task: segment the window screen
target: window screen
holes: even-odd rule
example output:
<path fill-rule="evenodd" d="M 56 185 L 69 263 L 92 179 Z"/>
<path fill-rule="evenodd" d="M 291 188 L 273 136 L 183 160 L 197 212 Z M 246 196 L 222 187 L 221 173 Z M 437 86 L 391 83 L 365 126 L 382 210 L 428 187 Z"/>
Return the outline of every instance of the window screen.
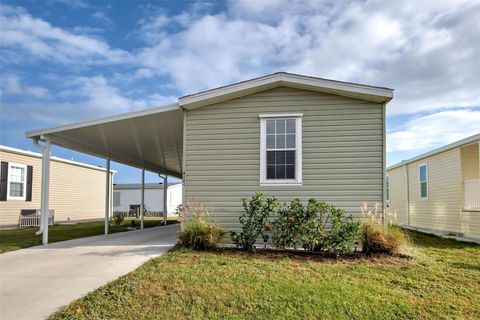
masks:
<path fill-rule="evenodd" d="M 26 168 L 13 165 L 9 167 L 11 168 L 9 173 L 10 177 L 10 197 L 24 197 L 25 187 L 24 189 L 25 181 L 25 169 Z"/>
<path fill-rule="evenodd" d="M 420 191 L 420 197 L 423 198 L 427 198 L 428 196 L 428 176 L 427 165 L 421 165 L 419 168 Z"/>
<path fill-rule="evenodd" d="M 267 179 L 295 179 L 295 171 L 296 137 L 296 119 L 274 119 L 266 121 L 266 167 L 267 165 L 266 175 Z"/>

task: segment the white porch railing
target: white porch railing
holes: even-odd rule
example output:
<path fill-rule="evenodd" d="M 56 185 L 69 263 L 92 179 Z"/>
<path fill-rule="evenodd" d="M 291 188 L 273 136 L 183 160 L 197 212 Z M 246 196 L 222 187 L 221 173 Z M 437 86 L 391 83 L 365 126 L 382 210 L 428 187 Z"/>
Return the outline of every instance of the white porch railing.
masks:
<path fill-rule="evenodd" d="M 20 215 L 19 220 L 19 224 L 18 222 L 19 227 L 35 227 L 40 226 L 41 219 L 41 215 L 40 210 L 25 210 L 26 212 L 25 213 Z M 50 209 L 49 211 L 48 220 L 48 224 L 51 226 L 55 225 L 54 224 L 54 210 Z M 36 211 L 33 213 L 29 214 L 28 211 Z"/>
<path fill-rule="evenodd" d="M 471 209 L 480 210 L 480 179 L 475 179 L 473 180 L 465 180 L 464 183 L 465 205 L 464 206 L 465 209 Z"/>

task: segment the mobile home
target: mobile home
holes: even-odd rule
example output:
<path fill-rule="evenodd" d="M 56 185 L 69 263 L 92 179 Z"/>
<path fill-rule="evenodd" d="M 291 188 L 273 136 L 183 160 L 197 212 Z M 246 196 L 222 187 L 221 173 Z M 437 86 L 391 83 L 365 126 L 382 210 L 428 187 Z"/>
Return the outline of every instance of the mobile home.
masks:
<path fill-rule="evenodd" d="M 51 166 L 50 188 L 51 192 L 50 209 L 54 211 L 55 222 L 67 221 L 94 220 L 103 219 L 105 211 L 105 169 L 103 168 L 56 157 L 51 157 Z M 35 210 L 40 209 L 41 193 L 41 180 L 42 156 L 38 153 L 0 145 L 1 174 L 0 193 L 0 227 L 4 228 L 18 226 L 21 211 L 26 209 Z"/>
<path fill-rule="evenodd" d="M 27 137 L 105 158 L 157 173 L 183 179 L 183 202 L 201 202 L 210 209 L 217 223 L 227 231 L 239 230 L 238 216 L 243 212 L 241 199 L 250 197 L 258 191 L 270 196 L 277 196 L 281 202 L 298 198 L 305 202 L 312 197 L 345 209 L 357 218 L 361 218 L 360 206 L 363 202 L 384 204 L 385 150 L 385 112 L 387 103 L 393 98 L 393 90 L 388 88 L 318 78 L 281 72 L 181 97 L 178 101 L 167 106 L 85 122 L 27 132 Z M 104 141 L 98 140 L 98 131 L 103 133 Z"/>
<path fill-rule="evenodd" d="M 470 137 L 402 162 L 387 168 L 387 178 L 386 176 L 388 210 L 391 216 L 396 216 L 396 223 L 426 231 L 480 238 L 480 170 L 479 155 L 480 133 Z"/>
<path fill-rule="evenodd" d="M 123 184 L 115 184 L 113 187 L 113 208 L 114 212 L 118 211 L 123 212 L 127 212 L 133 208 L 140 208 L 141 202 L 141 184 L 135 184 L 125 183 Z M 150 215 L 160 215 L 159 213 L 163 212 L 164 186 L 162 183 L 148 183 L 144 185 L 144 202 L 145 208 Z M 167 209 L 169 216 L 175 213 L 177 208 L 182 202 L 182 184 L 178 182 L 176 183 L 168 183 L 167 194 Z"/>

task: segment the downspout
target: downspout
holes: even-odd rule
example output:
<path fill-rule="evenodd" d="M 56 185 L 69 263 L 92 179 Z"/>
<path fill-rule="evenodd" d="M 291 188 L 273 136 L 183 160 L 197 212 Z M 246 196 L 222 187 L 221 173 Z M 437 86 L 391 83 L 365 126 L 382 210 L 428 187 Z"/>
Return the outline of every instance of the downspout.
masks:
<path fill-rule="evenodd" d="M 42 234 L 42 242 L 44 245 L 48 243 L 48 231 L 49 209 L 49 188 L 50 166 L 50 141 L 48 137 L 42 136 L 39 138 L 45 141 L 45 146 L 40 145 L 38 142 L 39 139 L 34 139 L 34 145 L 42 150 L 42 177 L 41 200 L 41 219 L 39 229 L 36 233 L 37 235 Z"/>
<path fill-rule="evenodd" d="M 183 111 L 183 136 L 182 143 L 183 141 L 182 150 L 182 199 L 181 204 L 185 204 L 186 202 L 186 176 L 187 178 L 186 171 L 186 155 L 187 145 L 186 147 L 187 139 L 187 119 L 188 113 L 186 109 L 182 107 L 181 107 Z"/>
<path fill-rule="evenodd" d="M 34 146 L 41 150 L 43 156 L 44 150 L 44 146 L 40 145 L 38 142 L 38 138 L 37 138 L 33 140 L 33 142 Z M 39 224 L 39 230 L 34 234 L 39 235 L 43 233 L 43 224 L 41 220 Z M 42 173 L 44 170 L 44 163 L 42 160 Z M 41 207 L 43 204 L 43 198 L 42 196 L 41 203 Z M 43 186 L 43 180 L 42 182 L 42 188 Z M 42 191 L 41 191 L 42 193 L 44 192 Z M 42 215 L 41 218 L 42 220 Z"/>
<path fill-rule="evenodd" d="M 163 211 L 164 211 L 163 215 L 164 225 L 167 225 L 168 213 L 168 176 L 166 173 L 163 178 L 164 183 L 163 202 Z"/>
<path fill-rule="evenodd" d="M 382 136 L 383 134 L 382 143 L 383 148 L 382 161 L 382 206 L 383 208 L 382 213 L 383 225 L 386 226 L 386 208 L 387 210 L 386 201 L 386 185 L 385 181 L 386 177 L 386 103 L 382 103 L 382 119 L 383 123 L 382 125 L 383 129 Z"/>
<path fill-rule="evenodd" d="M 140 207 L 141 224 L 140 229 L 143 229 L 144 227 L 144 219 L 145 201 L 145 170 L 146 169 L 142 168 L 141 173 L 141 209 Z"/>

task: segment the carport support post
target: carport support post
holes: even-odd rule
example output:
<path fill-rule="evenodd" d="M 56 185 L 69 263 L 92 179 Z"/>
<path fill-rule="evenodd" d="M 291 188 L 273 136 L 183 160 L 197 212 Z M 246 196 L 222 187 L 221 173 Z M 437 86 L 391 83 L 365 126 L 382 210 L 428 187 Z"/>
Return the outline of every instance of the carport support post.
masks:
<path fill-rule="evenodd" d="M 42 149 L 43 153 L 42 158 L 42 174 L 41 207 L 41 219 L 42 241 L 43 245 L 48 244 L 48 232 L 49 210 L 49 191 L 50 169 L 50 156 L 51 146 L 50 141 L 47 137 L 45 140 L 45 145 Z"/>
<path fill-rule="evenodd" d="M 163 177 L 164 181 L 164 185 L 163 200 L 163 215 L 164 225 L 167 225 L 167 219 L 168 213 L 167 211 L 168 207 L 167 203 L 168 195 L 168 176 L 166 173 Z"/>
<path fill-rule="evenodd" d="M 109 155 L 106 160 L 106 182 L 105 203 L 105 222 L 104 231 L 105 235 L 107 235 L 109 230 L 109 221 L 110 201 L 110 155 Z"/>
<path fill-rule="evenodd" d="M 146 169 L 142 168 L 142 172 L 141 187 L 141 205 L 140 209 L 141 221 L 141 229 L 145 228 L 144 227 L 144 214 L 145 202 L 144 204 L 145 196 L 144 198 L 145 192 L 145 170 Z"/>

